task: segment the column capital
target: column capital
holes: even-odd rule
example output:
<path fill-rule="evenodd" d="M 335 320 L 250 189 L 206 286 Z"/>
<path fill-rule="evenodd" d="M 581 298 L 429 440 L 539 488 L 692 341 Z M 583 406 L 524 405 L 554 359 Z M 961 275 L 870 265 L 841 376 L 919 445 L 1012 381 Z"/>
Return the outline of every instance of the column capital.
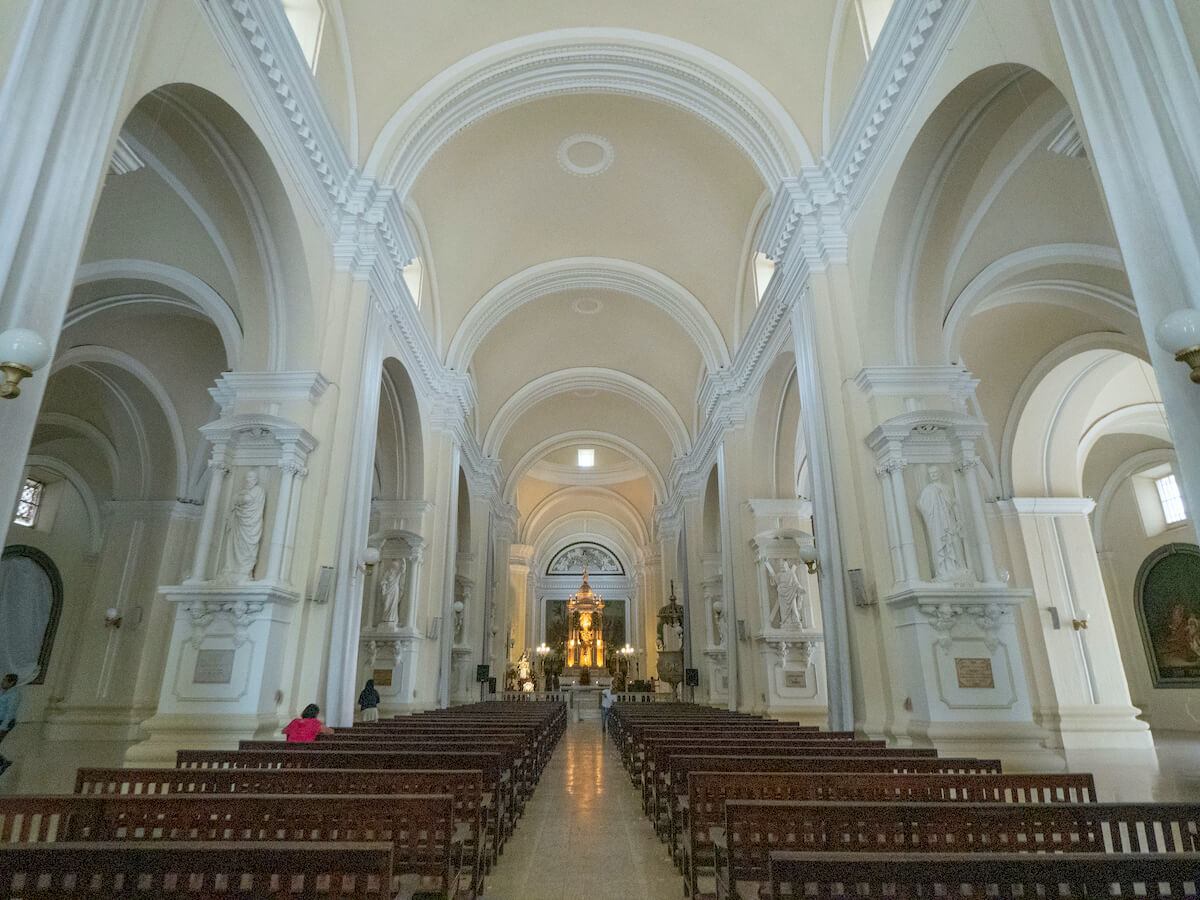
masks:
<path fill-rule="evenodd" d="M 510 568 L 518 568 L 523 567 L 528 569 L 532 562 L 535 551 L 534 545 L 520 544 L 512 544 L 509 549 L 509 564 Z"/>

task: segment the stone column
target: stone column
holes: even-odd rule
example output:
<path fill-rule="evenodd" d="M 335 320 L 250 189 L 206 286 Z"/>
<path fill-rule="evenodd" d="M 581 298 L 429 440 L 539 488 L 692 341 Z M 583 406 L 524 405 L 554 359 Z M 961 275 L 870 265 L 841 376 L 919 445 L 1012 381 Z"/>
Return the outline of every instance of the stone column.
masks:
<path fill-rule="evenodd" d="M 201 582 L 206 580 L 211 546 L 217 524 L 216 518 L 221 499 L 224 480 L 229 475 L 230 467 L 225 459 L 225 446 L 214 447 L 213 457 L 209 464 L 211 474 L 200 528 L 198 532 L 192 571 L 187 583 Z"/>
<path fill-rule="evenodd" d="M 1189 382 L 1187 367 L 1157 345 L 1154 332 L 1165 317 L 1179 310 L 1200 309 L 1200 166 L 1200 77 L 1174 1 L 1134 2 L 1127 0 L 1051 0 L 1051 6 L 1077 97 L 1087 139 L 1132 289 L 1178 456 L 1184 497 L 1193 515 L 1200 514 L 1200 386 Z"/>
<path fill-rule="evenodd" d="M 265 579 L 275 583 L 280 580 L 287 533 L 291 519 L 293 487 L 297 476 L 302 467 L 296 460 L 286 459 L 278 466 L 280 473 L 280 482 L 271 534 Z"/>
<path fill-rule="evenodd" d="M 16 326 L 40 333 L 53 351 L 59 336 L 92 211 L 101 186 L 120 101 L 140 35 L 146 0 L 114 0 L 102 3 L 80 3 L 73 0 L 47 0 L 29 5 L 0 92 L 0 117 L 6 137 L 0 144 L 0 332 Z M 48 367 L 23 382 L 19 399 L 0 402 L 0 507 L 12 510 L 24 475 L 24 464 L 48 378 Z"/>
<path fill-rule="evenodd" d="M 515 661 L 527 647 L 527 634 L 531 612 L 528 608 L 528 596 L 531 566 L 534 549 L 531 545 L 519 544 L 512 544 L 509 551 L 508 564 L 508 609 L 510 625 L 510 638 L 514 643 L 508 652 L 508 657 Z"/>
<path fill-rule="evenodd" d="M 1095 503 L 1088 498 L 1015 498 L 1006 504 L 1016 514 L 1025 547 L 1053 689 L 1056 721 L 1042 724 L 1060 734 L 1065 749 L 1103 748 L 1146 749 L 1153 745 L 1147 725 L 1135 718 L 1139 711 L 1132 706 L 1127 682 L 1088 517 Z"/>

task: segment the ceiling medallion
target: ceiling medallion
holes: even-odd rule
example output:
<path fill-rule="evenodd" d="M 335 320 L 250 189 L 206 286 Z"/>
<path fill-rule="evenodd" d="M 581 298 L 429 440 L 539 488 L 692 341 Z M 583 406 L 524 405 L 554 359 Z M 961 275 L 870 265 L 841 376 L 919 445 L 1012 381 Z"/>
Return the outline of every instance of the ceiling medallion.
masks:
<path fill-rule="evenodd" d="M 600 312 L 603 307 L 603 303 L 598 299 L 591 297 L 584 297 L 574 301 L 572 307 L 576 312 L 582 315 L 594 315 Z"/>
<path fill-rule="evenodd" d="M 614 160 L 612 144 L 606 139 L 598 135 L 581 133 L 568 137 L 561 142 L 557 151 L 557 161 L 561 168 L 568 173 L 582 177 L 595 176 L 607 170 Z"/>

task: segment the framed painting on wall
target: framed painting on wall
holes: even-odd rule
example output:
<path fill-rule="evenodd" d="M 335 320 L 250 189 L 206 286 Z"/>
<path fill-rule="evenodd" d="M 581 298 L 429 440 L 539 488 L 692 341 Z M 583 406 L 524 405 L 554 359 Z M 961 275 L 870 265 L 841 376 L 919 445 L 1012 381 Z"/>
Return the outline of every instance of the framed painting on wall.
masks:
<path fill-rule="evenodd" d="M 1175 543 L 1159 547 L 1147 557 L 1140 567 L 1135 584 L 1135 604 L 1155 687 L 1200 687 L 1200 548 L 1192 544 Z"/>

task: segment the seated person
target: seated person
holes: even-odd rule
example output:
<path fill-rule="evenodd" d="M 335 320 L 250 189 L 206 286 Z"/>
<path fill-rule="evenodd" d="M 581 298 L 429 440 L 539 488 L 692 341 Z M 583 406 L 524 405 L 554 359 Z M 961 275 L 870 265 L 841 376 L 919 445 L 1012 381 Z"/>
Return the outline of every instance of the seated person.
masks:
<path fill-rule="evenodd" d="M 295 718 L 282 729 L 288 742 L 313 742 L 318 734 L 334 734 L 333 729 L 326 726 L 318 719 L 319 707 L 315 704 L 309 704 L 302 712 L 300 718 Z"/>

